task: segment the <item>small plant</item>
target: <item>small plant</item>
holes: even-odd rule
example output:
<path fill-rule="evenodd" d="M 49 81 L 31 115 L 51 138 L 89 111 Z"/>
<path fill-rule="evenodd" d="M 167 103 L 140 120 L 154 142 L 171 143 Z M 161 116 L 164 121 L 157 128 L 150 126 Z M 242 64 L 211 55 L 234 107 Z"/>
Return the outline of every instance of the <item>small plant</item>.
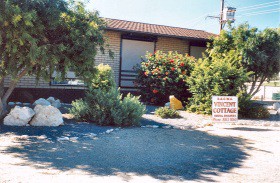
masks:
<path fill-rule="evenodd" d="M 113 78 L 113 73 L 112 68 L 108 65 L 99 64 L 99 65 L 95 67 L 97 69 L 97 73 L 94 76 L 91 81 L 91 84 L 89 84 L 89 88 L 90 87 L 93 89 L 101 89 L 107 91 L 111 89 L 111 88 L 115 88 L 116 86 L 115 82 Z"/>
<path fill-rule="evenodd" d="M 247 109 L 245 113 L 244 111 L 246 110 L 243 110 L 243 111 L 239 113 L 240 118 L 258 119 L 265 119 L 270 117 L 270 113 L 269 113 L 268 109 L 263 106 L 259 104 L 256 104 L 252 103 L 252 104 L 247 106 Z"/>
<path fill-rule="evenodd" d="M 175 109 L 171 109 L 168 107 L 161 107 L 157 109 L 156 108 L 155 113 L 156 115 L 162 118 L 179 118 L 181 117 L 178 112 L 179 111 L 173 110 Z"/>

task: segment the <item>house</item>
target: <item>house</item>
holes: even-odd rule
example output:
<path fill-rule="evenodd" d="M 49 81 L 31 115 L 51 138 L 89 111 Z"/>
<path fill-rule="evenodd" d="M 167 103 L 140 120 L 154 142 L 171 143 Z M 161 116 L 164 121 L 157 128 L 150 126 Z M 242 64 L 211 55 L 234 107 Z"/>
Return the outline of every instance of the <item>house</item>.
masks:
<path fill-rule="evenodd" d="M 201 56 L 203 51 L 205 51 L 207 42 L 211 37 L 216 35 L 205 31 L 175 27 L 128 21 L 122 20 L 105 18 L 107 25 L 105 35 L 110 46 L 109 47 L 114 53 L 114 59 L 110 58 L 108 53 L 103 54 L 98 52 L 95 63 L 98 64 L 102 63 L 110 65 L 112 67 L 117 85 L 119 87 L 123 90 L 130 90 L 134 88 L 132 82 L 136 72 L 133 71 L 133 66 L 141 62 L 141 56 L 145 55 L 147 51 L 152 53 L 157 50 L 161 50 L 165 52 L 172 51 L 176 51 L 183 54 L 188 54 L 197 58 Z M 11 97 L 10 100 L 17 101 L 31 101 L 40 97 L 46 97 L 53 96 L 61 99 L 66 102 L 70 102 L 74 99 L 80 98 L 84 96 L 84 88 L 81 82 L 76 78 L 74 73 L 69 72 L 65 82 L 57 82 L 52 79 L 51 82 L 47 82 L 41 79 L 37 84 L 35 77 L 25 77 L 21 79 Z M 9 78 L 5 78 L 5 85 L 7 88 Z"/>

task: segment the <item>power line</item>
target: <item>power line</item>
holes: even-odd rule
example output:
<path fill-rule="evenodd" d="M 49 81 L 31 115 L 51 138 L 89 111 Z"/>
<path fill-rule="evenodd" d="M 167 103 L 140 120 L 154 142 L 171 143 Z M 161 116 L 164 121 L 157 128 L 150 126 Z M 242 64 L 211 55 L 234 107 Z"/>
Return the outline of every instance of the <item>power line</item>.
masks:
<path fill-rule="evenodd" d="M 245 14 L 241 16 L 242 15 L 236 17 L 250 16 L 260 15 L 264 14 L 268 14 L 273 13 L 280 12 L 280 9 L 274 11 L 270 11 L 259 13 L 257 13 Z"/>
<path fill-rule="evenodd" d="M 277 5 L 278 4 L 271 4 L 273 5 L 268 5 L 259 7 L 249 8 L 251 9 L 247 9 L 243 10 L 245 9 L 239 11 L 237 8 L 237 12 L 247 11 L 257 9 L 269 7 Z"/>
<path fill-rule="evenodd" d="M 246 15 L 255 14 L 264 13 L 269 12 L 280 11 L 280 8 L 276 8 L 278 9 L 273 9 L 261 11 L 254 12 L 252 13 L 247 13 L 239 15 L 238 17 Z"/>
<path fill-rule="evenodd" d="M 264 6 L 262 5 L 272 4 L 278 2 L 279 4 L 279 1 L 273 1 L 271 2 L 265 3 L 253 5 L 253 6 L 242 7 L 238 9 L 243 9 L 241 10 L 245 9 L 249 9 L 253 7 Z"/>
<path fill-rule="evenodd" d="M 216 12 L 208 13 L 209 14 L 204 14 L 198 17 L 187 22 L 185 23 L 187 24 L 191 24 L 192 25 L 199 22 L 203 21 L 207 15 L 214 13 L 219 13 L 217 10 Z"/>

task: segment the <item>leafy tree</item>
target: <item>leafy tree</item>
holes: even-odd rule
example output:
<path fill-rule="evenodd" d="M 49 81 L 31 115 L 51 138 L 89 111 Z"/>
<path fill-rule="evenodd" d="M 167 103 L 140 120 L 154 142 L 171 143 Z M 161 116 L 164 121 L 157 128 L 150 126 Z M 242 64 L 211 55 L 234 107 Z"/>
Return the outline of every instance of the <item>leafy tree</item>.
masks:
<path fill-rule="evenodd" d="M 1 62 L 0 67 L 0 82 L 3 90 L 3 82 L 5 77 L 11 76 L 11 82 L 6 92 L 2 92 L 0 99 L 0 111 L 2 116 L 6 111 L 6 104 L 9 97 L 20 79 L 24 76 L 36 76 L 37 79 L 42 78 L 49 80 L 51 75 L 54 71 L 61 74 L 62 79 L 65 74 L 70 68 L 74 70 L 77 76 L 84 77 L 85 80 L 90 79 L 95 72 L 94 61 L 98 48 L 104 53 L 105 40 L 103 36 L 103 31 L 105 27 L 104 21 L 100 19 L 98 13 L 85 10 L 83 3 L 79 2 L 59 0 L 0 0 L 0 58 Z"/>
<path fill-rule="evenodd" d="M 213 42 L 210 46 L 208 50 L 208 56 L 212 57 L 216 55 L 223 54 L 228 54 L 230 50 L 236 50 L 242 57 L 241 66 L 245 68 L 249 72 L 253 72 L 250 78 L 250 81 L 252 85 L 249 90 L 248 94 L 252 96 L 257 93 L 264 81 L 268 81 L 280 72 L 280 28 L 268 28 L 259 32 L 257 28 L 250 28 L 248 24 L 242 24 L 236 28 L 230 27 L 229 31 L 222 31 L 219 37 L 216 37 Z M 244 83 L 243 88 L 247 91 L 246 85 Z"/>

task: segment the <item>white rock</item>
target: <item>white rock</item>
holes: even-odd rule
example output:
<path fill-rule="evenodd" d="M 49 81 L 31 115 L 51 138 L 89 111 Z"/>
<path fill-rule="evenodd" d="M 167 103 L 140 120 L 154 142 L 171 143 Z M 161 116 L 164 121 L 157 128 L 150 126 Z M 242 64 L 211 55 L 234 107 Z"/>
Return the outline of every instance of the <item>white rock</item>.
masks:
<path fill-rule="evenodd" d="M 20 102 L 16 102 L 16 105 L 22 105 L 22 103 Z"/>
<path fill-rule="evenodd" d="M 165 102 L 165 107 L 170 107 L 170 102 L 166 103 Z"/>
<path fill-rule="evenodd" d="M 279 108 L 278 111 L 272 110 L 269 110 L 269 113 L 273 115 L 275 115 L 280 112 L 277 112 L 280 111 L 280 110 Z"/>
<path fill-rule="evenodd" d="M 69 141 L 70 140 L 69 137 L 61 137 L 56 140 L 60 141 Z"/>
<path fill-rule="evenodd" d="M 48 106 L 36 105 L 36 107 L 34 109 L 35 113 L 36 113 L 33 119 L 31 120 L 30 125 L 35 126 L 58 126 L 62 124 L 63 123 L 63 119 L 62 114 L 58 109 L 52 106 Z"/>
<path fill-rule="evenodd" d="M 146 128 L 146 126 L 141 126 L 141 128 Z"/>
<path fill-rule="evenodd" d="M 273 106 L 269 105 L 265 105 L 263 106 L 269 110 L 273 110 Z"/>
<path fill-rule="evenodd" d="M 261 124 L 264 126 L 268 126 L 272 125 L 268 122 Z"/>
<path fill-rule="evenodd" d="M 35 114 L 35 113 L 31 108 L 27 107 L 22 107 L 16 106 L 16 107 L 12 109 L 10 113 L 4 118 L 4 125 L 17 126 L 26 126 L 31 119 Z"/>
<path fill-rule="evenodd" d="M 98 135 L 94 133 L 90 133 L 89 136 L 92 137 L 96 137 Z"/>
<path fill-rule="evenodd" d="M 60 100 L 56 100 L 52 102 L 51 103 L 51 104 L 53 107 L 60 108 L 61 106 Z"/>
<path fill-rule="evenodd" d="M 277 110 L 278 115 L 280 115 L 280 109 Z"/>
<path fill-rule="evenodd" d="M 16 104 L 13 102 L 10 102 L 7 104 L 12 106 Z"/>
<path fill-rule="evenodd" d="M 45 99 L 51 103 L 55 101 L 55 98 L 54 97 L 50 97 L 47 99 Z"/>
<path fill-rule="evenodd" d="M 70 137 L 70 139 L 68 140 L 73 141 L 77 141 L 78 137 Z"/>
<path fill-rule="evenodd" d="M 109 129 L 111 130 L 107 130 L 106 133 L 108 134 L 114 131 L 114 129 Z"/>
<path fill-rule="evenodd" d="M 277 111 L 280 107 L 280 103 L 274 103 L 273 105 L 273 109 Z"/>
<path fill-rule="evenodd" d="M 273 127 L 279 127 L 279 124 L 275 123 L 274 123 Z"/>
<path fill-rule="evenodd" d="M 169 125 L 167 126 L 163 126 L 162 128 L 168 129 L 172 127 Z"/>
<path fill-rule="evenodd" d="M 47 136 L 46 135 L 42 135 L 37 138 L 41 140 L 47 139 Z"/>
<path fill-rule="evenodd" d="M 159 126 L 157 125 L 152 125 L 152 128 L 159 128 Z"/>
<path fill-rule="evenodd" d="M 37 100 L 32 104 L 35 105 L 40 105 L 45 106 L 49 106 L 52 104 L 50 102 L 42 98 L 41 98 Z"/>

